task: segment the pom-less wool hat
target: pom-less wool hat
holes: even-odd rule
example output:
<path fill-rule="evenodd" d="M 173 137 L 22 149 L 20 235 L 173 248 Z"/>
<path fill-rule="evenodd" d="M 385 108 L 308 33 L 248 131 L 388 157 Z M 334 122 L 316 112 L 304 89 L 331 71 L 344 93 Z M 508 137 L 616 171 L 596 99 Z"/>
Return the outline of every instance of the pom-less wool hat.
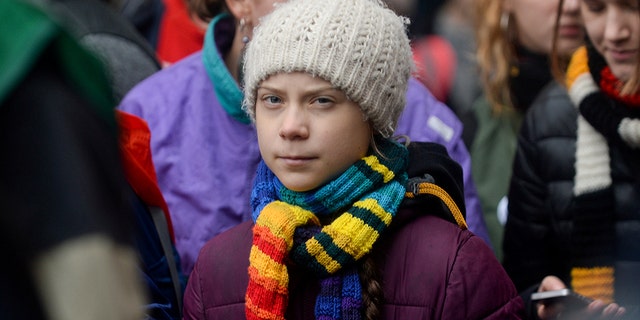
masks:
<path fill-rule="evenodd" d="M 374 130 L 387 138 L 392 134 L 405 104 L 407 85 L 413 66 L 412 54 L 406 30 L 407 19 L 399 17 L 378 0 L 292 0 L 278 5 L 272 13 L 266 16 L 255 30 L 253 38 L 247 47 L 244 69 L 245 111 L 254 119 L 257 85 L 272 75 L 284 72 L 306 72 L 324 79 L 343 91 L 349 98 L 360 106 L 366 116 L 373 124 Z"/>

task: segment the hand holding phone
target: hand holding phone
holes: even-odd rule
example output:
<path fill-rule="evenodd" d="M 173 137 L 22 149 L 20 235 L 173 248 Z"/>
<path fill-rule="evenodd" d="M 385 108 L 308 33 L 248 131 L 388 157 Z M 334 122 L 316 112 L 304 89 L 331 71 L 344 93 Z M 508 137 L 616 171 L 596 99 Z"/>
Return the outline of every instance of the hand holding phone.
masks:
<path fill-rule="evenodd" d="M 594 300 L 592 299 L 574 292 L 572 290 L 564 288 L 566 289 L 554 290 L 550 291 L 536 292 L 531 295 L 531 300 L 535 302 L 540 302 L 546 305 L 561 303 L 565 308 L 576 309 L 584 308 L 588 306 Z"/>

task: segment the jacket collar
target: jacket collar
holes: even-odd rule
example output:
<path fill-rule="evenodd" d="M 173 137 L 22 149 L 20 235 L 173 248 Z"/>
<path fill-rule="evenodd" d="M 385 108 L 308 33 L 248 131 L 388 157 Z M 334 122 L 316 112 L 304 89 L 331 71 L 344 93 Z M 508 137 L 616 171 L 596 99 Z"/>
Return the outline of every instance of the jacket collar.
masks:
<path fill-rule="evenodd" d="M 233 32 L 220 32 L 216 33 L 216 28 L 225 29 L 233 28 L 233 18 L 227 14 L 222 14 L 215 17 L 209 25 L 205 37 L 203 51 L 203 61 L 208 76 L 214 86 L 215 93 L 220 103 L 226 112 L 237 121 L 246 124 L 250 124 L 250 119 L 242 108 L 243 93 L 235 80 L 229 72 L 223 60 L 221 52 L 227 51 L 233 38 Z"/>

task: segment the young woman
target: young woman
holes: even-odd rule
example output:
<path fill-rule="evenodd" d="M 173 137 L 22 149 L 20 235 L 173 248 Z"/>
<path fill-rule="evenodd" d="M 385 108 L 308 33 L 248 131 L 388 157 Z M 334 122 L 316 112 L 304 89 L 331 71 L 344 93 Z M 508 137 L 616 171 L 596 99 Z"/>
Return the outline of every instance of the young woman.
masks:
<path fill-rule="evenodd" d="M 640 14 L 637 0 L 582 0 L 580 7 L 587 36 L 586 46 L 575 52 L 566 71 L 565 83 L 569 96 L 558 87 L 543 93 L 526 118 L 520 136 L 509 194 L 509 217 L 505 231 L 505 267 L 519 290 L 544 291 L 568 287 L 595 300 L 584 312 L 599 316 L 619 316 L 624 313 L 630 319 L 637 319 L 640 300 L 640 233 L 640 204 L 637 200 L 640 195 L 640 97 L 638 93 L 640 54 Z M 536 314 L 542 318 L 553 318 L 557 310 L 540 305 Z"/>
<path fill-rule="evenodd" d="M 252 221 L 240 224 L 209 241 L 203 248 L 191 275 L 185 295 L 185 319 L 378 319 L 512 319 L 517 317 L 523 305 L 513 285 L 485 242 L 465 229 L 465 223 L 454 204 L 463 202 L 460 166 L 448 157 L 443 146 L 424 143 L 400 144 L 391 138 L 405 103 L 405 94 L 412 69 L 411 50 L 404 20 L 378 2 L 369 0 L 293 0 L 279 6 L 261 22 L 248 46 L 245 66 L 244 107 L 255 122 L 262 160 L 252 190 Z M 447 207 L 437 197 L 422 194 L 429 189 L 438 190 Z"/>
<path fill-rule="evenodd" d="M 556 23 L 561 27 L 557 43 L 558 53 L 567 59 L 576 48 L 581 45 L 584 37 L 580 15 L 578 0 L 569 0 L 559 7 L 559 0 L 544 1 L 532 0 L 478 0 L 477 33 L 477 59 L 485 95 L 473 104 L 470 116 L 461 116 L 465 121 L 465 137 L 473 138 L 467 141 L 472 159 L 472 171 L 484 213 L 491 240 L 500 261 L 502 257 L 502 239 L 506 210 L 503 204 L 507 203 L 506 195 L 508 190 L 513 158 L 516 148 L 516 139 L 524 114 L 541 90 L 552 80 L 551 69 L 548 61 L 552 48 L 553 31 Z"/>
<path fill-rule="evenodd" d="M 207 240 L 221 232 L 250 219 L 251 211 L 249 206 L 250 190 L 247 186 L 253 181 L 260 158 L 255 129 L 241 107 L 243 96 L 240 85 L 242 81 L 242 56 L 246 46 L 252 39 L 253 28 L 258 25 L 260 19 L 272 11 L 277 0 L 192 0 L 191 5 L 198 10 L 201 20 L 210 20 L 204 42 L 203 50 L 183 59 L 143 81 L 126 96 L 119 109 L 143 118 L 150 128 L 152 157 L 158 177 L 158 182 L 169 207 L 176 237 L 176 246 L 181 257 L 182 269 L 188 275 L 192 269 L 199 251 Z M 443 144 L 453 159 L 459 162 L 463 168 L 465 202 L 469 229 L 489 241 L 471 174 L 469 154 L 461 138 L 462 124 L 446 106 L 436 100 L 417 80 L 411 78 L 406 96 L 407 107 L 400 119 L 396 134 L 408 135 L 413 141 L 429 141 Z"/>

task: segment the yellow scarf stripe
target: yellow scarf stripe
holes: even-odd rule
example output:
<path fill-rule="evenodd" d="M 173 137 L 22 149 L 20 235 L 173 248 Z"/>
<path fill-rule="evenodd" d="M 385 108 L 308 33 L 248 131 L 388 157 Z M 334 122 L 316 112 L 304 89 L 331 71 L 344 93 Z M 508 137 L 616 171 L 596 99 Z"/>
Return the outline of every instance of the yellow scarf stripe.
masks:
<path fill-rule="evenodd" d="M 380 220 L 384 222 L 386 226 L 389 226 L 392 220 L 393 216 L 382 208 L 376 199 L 370 198 L 357 202 L 352 206 L 361 208 L 366 209 L 375 214 Z"/>
<path fill-rule="evenodd" d="M 253 280 L 265 287 L 271 288 L 276 283 L 275 292 L 286 293 L 289 279 L 287 269 L 285 265 L 273 260 L 269 255 L 261 251 L 257 246 L 252 246 L 250 254 L 250 275 L 258 277 Z"/>
<path fill-rule="evenodd" d="M 605 303 L 610 303 L 614 301 L 613 297 L 614 293 L 614 267 L 608 267 L 580 268 L 576 267 L 571 270 L 572 281 L 571 285 L 576 292 L 595 299 L 602 299 Z"/>
<path fill-rule="evenodd" d="M 589 72 L 587 50 L 584 45 L 576 50 L 572 56 L 571 60 L 568 67 L 566 75 L 566 84 L 567 88 L 571 88 L 577 78 L 582 74 Z"/>
<path fill-rule="evenodd" d="M 323 231 L 333 238 L 335 244 L 352 257 L 357 260 L 370 251 L 373 245 L 379 236 L 378 232 L 362 220 L 353 216 L 349 212 L 345 213 L 336 220 L 341 228 L 335 228 L 331 226 L 325 227 Z M 358 235 L 355 237 L 352 235 Z"/>
<path fill-rule="evenodd" d="M 317 217 L 308 211 L 296 206 L 292 206 L 280 201 L 274 201 L 265 206 L 254 227 L 254 239 L 249 258 L 250 265 L 248 270 L 250 281 L 248 292 L 253 288 L 262 287 L 271 293 L 278 294 L 276 299 L 284 297 L 288 294 L 288 285 L 289 281 L 287 267 L 283 262 L 293 244 L 293 234 L 298 226 L 310 223 L 319 224 Z M 247 307 L 255 315 L 263 315 L 267 318 L 271 318 L 276 315 L 273 310 L 262 309 L 257 306 L 262 303 L 254 304 L 248 301 L 250 296 L 247 294 Z M 264 297 L 272 298 L 271 294 Z M 281 306 L 273 307 L 279 310 Z"/>
<path fill-rule="evenodd" d="M 332 258 L 324 249 L 322 245 L 315 239 L 311 237 L 306 243 L 306 248 L 310 255 L 314 257 L 318 263 L 324 267 L 330 274 L 340 269 L 341 267 L 340 263 Z"/>
<path fill-rule="evenodd" d="M 375 156 L 370 156 L 363 158 L 363 159 L 368 166 L 374 171 L 378 172 L 379 174 L 383 176 L 383 180 L 385 184 L 392 180 L 395 176 L 394 172 L 390 170 L 389 169 L 389 168 L 379 162 L 377 157 Z"/>
<path fill-rule="evenodd" d="M 331 237 L 335 245 L 352 257 L 357 260 L 370 251 L 374 243 L 379 237 L 379 232 L 359 218 L 354 216 L 349 212 L 346 212 L 340 216 L 330 225 L 324 227 L 322 231 Z M 341 268 L 341 264 L 330 256 L 321 244 L 315 239 L 310 239 L 307 243 L 307 250 L 311 256 L 331 274 Z M 357 207 L 368 210 L 381 220 L 387 226 L 391 223 L 392 215 L 384 210 L 375 199 L 371 198 L 354 203 L 354 207 Z"/>
<path fill-rule="evenodd" d="M 262 211 L 256 222 L 256 225 L 263 226 L 269 229 L 274 236 L 283 240 L 287 245 L 286 251 L 289 251 L 293 244 L 293 235 L 296 228 L 301 225 L 305 225 L 311 222 L 312 224 L 319 225 L 319 221 L 314 214 L 297 206 L 292 206 L 280 201 L 275 201 L 265 206 Z"/>

